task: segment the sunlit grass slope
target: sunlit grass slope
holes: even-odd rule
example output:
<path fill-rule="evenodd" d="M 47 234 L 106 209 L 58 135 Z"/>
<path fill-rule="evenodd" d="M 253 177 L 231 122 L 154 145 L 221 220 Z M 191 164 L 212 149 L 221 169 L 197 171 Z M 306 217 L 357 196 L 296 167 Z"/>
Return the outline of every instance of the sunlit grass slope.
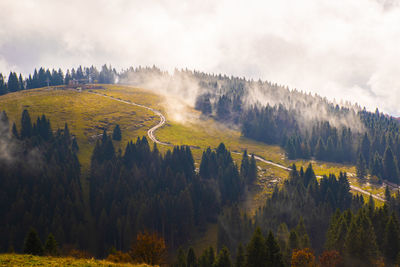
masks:
<path fill-rule="evenodd" d="M 38 256 L 27 255 L 15 254 L 0 254 L 0 266 L 84 266 L 91 267 L 98 266 L 133 267 L 149 267 L 149 265 L 143 264 L 120 264 L 107 261 L 103 260 L 87 259 L 77 259 L 70 257 L 60 257 Z"/>

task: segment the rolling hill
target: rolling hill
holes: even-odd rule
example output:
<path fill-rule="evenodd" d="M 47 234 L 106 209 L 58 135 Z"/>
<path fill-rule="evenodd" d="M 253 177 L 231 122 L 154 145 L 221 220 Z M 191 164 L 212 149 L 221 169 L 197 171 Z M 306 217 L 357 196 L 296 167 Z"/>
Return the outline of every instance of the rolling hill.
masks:
<path fill-rule="evenodd" d="M 166 122 L 152 132 L 159 142 L 158 147 L 163 153 L 175 145 L 187 145 L 191 147 L 197 169 L 203 152 L 207 147 L 217 147 L 222 141 L 232 153 L 233 158 L 239 166 L 244 149 L 257 156 L 257 161 L 259 177 L 240 205 L 243 211 L 253 214 L 271 192 L 276 184 L 281 185 L 288 176 L 289 171 L 288 167 L 294 164 L 305 167 L 312 162 L 315 171 L 318 176 L 331 173 L 337 174 L 342 171 L 348 173 L 353 192 L 367 195 L 372 193 L 380 204 L 384 197 L 384 186 L 371 184 L 355 177 L 355 166 L 317 161 L 289 160 L 285 155 L 285 151 L 280 147 L 259 142 L 243 137 L 236 127 L 222 124 L 210 117 L 204 116 L 199 112 L 181 101 L 175 100 L 171 108 L 171 100 L 162 94 L 157 94 L 152 91 L 129 86 L 117 85 L 101 85 L 101 89 L 81 90 L 69 89 L 62 86 L 29 90 L 8 94 L 0 97 L 0 108 L 6 111 L 11 121 L 15 121 L 20 127 L 18 119 L 23 109 L 28 109 L 33 118 L 42 114 L 46 114 L 53 124 L 54 128 L 62 127 L 67 122 L 71 132 L 75 134 L 80 148 L 78 156 L 82 166 L 82 185 L 87 199 L 88 191 L 86 178 L 90 163 L 90 157 L 97 139 L 101 139 L 101 135 L 104 129 L 110 134 L 116 123 L 120 125 L 122 132 L 122 140 L 115 143 L 116 149 L 124 150 L 127 142 L 148 134 L 148 131 L 160 123 L 158 111 L 165 116 Z M 216 244 L 216 225 L 209 225 L 207 232 L 189 243 L 193 245 L 200 250 L 210 244 Z M 153 142 L 150 137 L 148 142 Z"/>

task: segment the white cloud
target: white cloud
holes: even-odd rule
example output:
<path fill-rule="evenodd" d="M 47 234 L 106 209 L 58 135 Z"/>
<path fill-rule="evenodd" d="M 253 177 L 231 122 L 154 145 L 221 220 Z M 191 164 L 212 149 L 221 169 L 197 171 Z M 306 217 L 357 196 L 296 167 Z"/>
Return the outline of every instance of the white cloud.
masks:
<path fill-rule="evenodd" d="M 331 98 L 351 100 L 372 109 L 377 107 L 394 115 L 400 115 L 400 82 L 398 78 L 400 57 L 398 46 L 400 42 L 400 7 L 396 0 L 350 0 L 346 1 L 314 0 L 293 1 L 289 0 L 273 1 L 188 1 L 166 0 L 152 1 L 104 0 L 100 1 L 2 0 L 0 4 L 0 71 L 10 68 L 27 73 L 39 66 L 68 68 L 73 66 L 109 63 L 120 69 L 133 65 L 157 65 L 168 70 L 187 67 L 209 72 L 219 72 L 235 75 L 266 79 L 308 91 L 316 92 Z"/>

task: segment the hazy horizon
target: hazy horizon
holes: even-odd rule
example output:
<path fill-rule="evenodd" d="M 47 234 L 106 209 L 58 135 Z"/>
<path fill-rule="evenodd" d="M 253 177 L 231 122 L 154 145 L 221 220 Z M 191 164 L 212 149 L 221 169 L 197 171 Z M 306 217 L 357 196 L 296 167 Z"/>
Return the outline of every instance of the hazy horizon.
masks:
<path fill-rule="evenodd" d="M 373 111 L 377 106 L 380 110 L 399 117 L 400 83 L 395 77 L 399 72 L 400 53 L 397 48 L 400 38 L 400 8 L 398 1 L 381 1 L 377 0 L 336 2 L 307 0 L 299 2 L 286 0 L 278 2 L 270 1 L 195 1 L 183 4 L 178 1 L 68 1 L 30 0 L 14 1 L 0 1 L 0 71 L 7 75 L 10 70 L 29 74 L 36 67 L 56 68 L 60 67 L 64 69 L 79 66 L 110 64 L 118 70 L 132 66 L 156 66 L 168 71 L 187 68 L 212 73 L 219 73 L 249 78 L 266 80 L 308 92 L 317 93 L 332 100 L 349 100 Z"/>

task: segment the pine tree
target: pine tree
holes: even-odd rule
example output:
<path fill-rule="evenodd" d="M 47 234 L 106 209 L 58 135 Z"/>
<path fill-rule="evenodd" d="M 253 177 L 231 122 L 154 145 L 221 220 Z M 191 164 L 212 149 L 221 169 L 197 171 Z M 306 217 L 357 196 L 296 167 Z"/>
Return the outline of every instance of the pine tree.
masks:
<path fill-rule="evenodd" d="M 244 249 L 241 243 L 240 243 L 237 250 L 236 256 L 235 267 L 245 267 L 245 258 Z"/>
<path fill-rule="evenodd" d="M 122 138 L 120 126 L 117 123 L 113 131 L 112 138 L 113 140 L 120 141 Z"/>
<path fill-rule="evenodd" d="M 201 267 L 213 267 L 213 266 L 215 259 L 215 255 L 214 250 L 212 246 L 210 246 L 210 247 L 204 250 L 198 261 L 198 266 Z"/>
<path fill-rule="evenodd" d="M 389 219 L 386 226 L 384 234 L 384 238 L 383 251 L 385 256 L 391 263 L 395 263 L 398 253 L 399 255 L 400 247 L 400 237 L 399 226 L 394 214 L 392 214 Z"/>
<path fill-rule="evenodd" d="M 8 79 L 7 85 L 9 93 L 10 92 L 14 92 L 18 91 L 20 87 L 19 84 L 17 74 L 14 72 L 10 72 Z"/>
<path fill-rule="evenodd" d="M 31 228 L 28 233 L 26 238 L 24 244 L 23 252 L 27 254 L 38 255 L 43 255 L 43 249 L 42 244 L 38 235 L 35 229 Z"/>
<path fill-rule="evenodd" d="M 316 158 L 320 160 L 324 160 L 325 158 L 326 150 L 323 140 L 320 138 L 319 137 L 317 144 L 315 148 L 315 153 L 314 153 Z"/>
<path fill-rule="evenodd" d="M 370 171 L 371 175 L 378 176 L 376 177 L 382 178 L 383 176 L 383 165 L 381 156 L 376 152 L 373 158 L 370 162 Z"/>
<path fill-rule="evenodd" d="M 47 238 L 47 239 L 45 243 L 44 250 L 45 254 L 55 256 L 59 255 L 58 249 L 58 245 L 53 235 L 50 233 Z"/>
<path fill-rule="evenodd" d="M 185 254 L 182 248 L 179 248 L 178 250 L 178 254 L 176 264 L 175 262 L 174 267 L 186 267 L 186 259 Z"/>
<path fill-rule="evenodd" d="M 362 140 L 361 145 L 361 150 L 360 152 L 365 161 L 366 165 L 368 165 L 370 161 L 370 148 L 371 146 L 370 141 L 368 137 L 367 133 L 365 133 Z"/>
<path fill-rule="evenodd" d="M 12 126 L 12 135 L 13 137 L 18 139 L 19 137 L 18 130 L 17 130 L 15 122 L 14 122 Z"/>
<path fill-rule="evenodd" d="M 17 90 L 24 90 L 25 88 L 22 76 L 22 74 L 20 74 L 19 77 L 19 83 L 18 81 L 19 85 L 19 89 Z"/>
<path fill-rule="evenodd" d="M 28 111 L 25 109 L 22 114 L 21 121 L 21 131 L 20 135 L 21 139 L 23 139 L 31 137 L 32 133 L 32 125 L 30 116 Z"/>
<path fill-rule="evenodd" d="M 230 258 L 230 254 L 227 248 L 225 247 L 223 247 L 219 253 L 215 263 L 214 266 L 215 267 L 230 267 L 232 266 Z"/>
<path fill-rule="evenodd" d="M 359 153 L 357 161 L 356 166 L 357 177 L 362 178 L 364 178 L 365 177 L 367 173 L 366 172 L 366 163 L 365 161 L 362 153 Z"/>
<path fill-rule="evenodd" d="M 187 254 L 186 266 L 189 267 L 196 267 L 197 265 L 197 261 L 194 250 L 192 247 L 190 247 Z"/>
<path fill-rule="evenodd" d="M 289 245 L 288 247 L 292 250 L 301 248 L 300 247 L 300 243 L 298 235 L 296 231 L 292 230 L 290 231 L 289 240 Z"/>
<path fill-rule="evenodd" d="M 3 76 L 0 72 L 0 95 L 4 95 L 4 94 L 8 93 L 7 87 Z"/>
<path fill-rule="evenodd" d="M 246 251 L 246 266 L 249 267 L 264 267 L 267 259 L 266 250 L 265 240 L 261 232 L 261 228 L 257 228 L 254 233 L 250 241 L 247 246 Z"/>
<path fill-rule="evenodd" d="M 398 174 L 399 173 L 397 164 L 393 154 L 391 148 L 388 146 L 385 151 L 384 156 L 383 163 L 384 179 L 386 179 L 391 182 L 398 183 L 399 179 Z"/>
<path fill-rule="evenodd" d="M 269 231 L 269 233 L 266 239 L 266 257 L 267 255 L 266 266 L 269 267 L 282 267 L 284 266 L 281 252 L 278 244 L 273 235 L 271 231 Z"/>

